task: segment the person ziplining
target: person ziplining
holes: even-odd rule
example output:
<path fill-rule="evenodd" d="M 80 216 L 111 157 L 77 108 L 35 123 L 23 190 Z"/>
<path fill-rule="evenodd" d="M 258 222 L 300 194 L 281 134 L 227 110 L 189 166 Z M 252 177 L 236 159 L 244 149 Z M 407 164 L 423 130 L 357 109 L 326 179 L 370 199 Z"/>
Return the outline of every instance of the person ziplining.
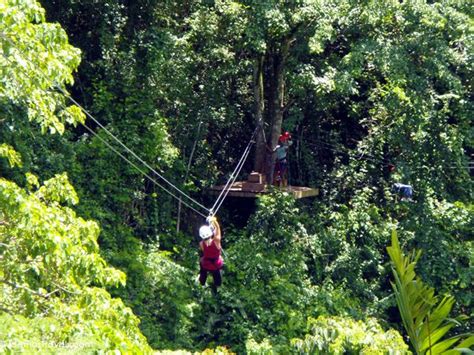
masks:
<path fill-rule="evenodd" d="M 199 276 L 199 281 L 202 286 L 205 285 L 209 273 L 211 273 L 213 277 L 212 291 L 215 295 L 217 292 L 217 288 L 221 286 L 222 280 L 221 270 L 225 264 L 222 255 L 222 247 L 221 243 L 222 237 L 221 229 L 216 217 L 211 216 L 207 218 L 208 224 L 201 226 L 199 230 L 199 235 L 202 240 L 200 241 L 199 246 L 202 255 L 199 262 L 200 267 Z"/>

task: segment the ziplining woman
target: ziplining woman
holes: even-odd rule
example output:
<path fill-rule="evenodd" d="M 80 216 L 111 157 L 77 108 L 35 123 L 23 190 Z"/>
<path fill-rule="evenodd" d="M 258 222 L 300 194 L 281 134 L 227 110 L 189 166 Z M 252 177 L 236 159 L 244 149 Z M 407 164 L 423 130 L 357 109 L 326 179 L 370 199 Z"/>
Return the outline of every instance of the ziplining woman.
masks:
<path fill-rule="evenodd" d="M 220 226 L 215 217 L 208 217 L 208 221 L 209 225 L 204 225 L 200 227 L 199 234 L 202 240 L 200 241 L 199 246 L 202 253 L 200 260 L 200 269 L 199 282 L 204 286 L 206 282 L 208 274 L 210 272 L 213 276 L 213 284 L 212 289 L 215 294 L 219 286 L 221 286 L 222 282 L 221 270 L 224 264 L 224 261 L 221 255 L 222 251 L 221 241 L 222 237 Z"/>

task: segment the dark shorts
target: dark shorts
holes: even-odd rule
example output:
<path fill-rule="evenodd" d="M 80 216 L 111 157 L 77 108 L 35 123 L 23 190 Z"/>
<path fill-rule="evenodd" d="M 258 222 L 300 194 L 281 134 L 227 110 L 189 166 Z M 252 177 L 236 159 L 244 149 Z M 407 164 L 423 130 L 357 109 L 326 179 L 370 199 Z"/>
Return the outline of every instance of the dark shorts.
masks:
<path fill-rule="evenodd" d="M 282 176 L 285 174 L 288 166 L 287 160 L 285 159 L 283 160 L 277 161 L 276 164 L 275 168 L 276 172 L 280 174 Z"/>
<path fill-rule="evenodd" d="M 207 279 L 208 273 L 211 273 L 213 277 L 214 284 L 215 288 L 221 286 L 222 282 L 222 280 L 221 269 L 215 270 L 208 270 L 204 269 L 201 265 L 200 272 L 199 280 L 201 284 L 201 285 L 205 285 Z"/>

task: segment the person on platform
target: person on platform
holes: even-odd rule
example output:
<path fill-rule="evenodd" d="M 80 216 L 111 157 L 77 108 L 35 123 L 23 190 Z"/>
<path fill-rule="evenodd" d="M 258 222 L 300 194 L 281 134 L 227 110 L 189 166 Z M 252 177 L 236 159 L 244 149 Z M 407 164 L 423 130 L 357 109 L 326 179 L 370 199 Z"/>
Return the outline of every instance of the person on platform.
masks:
<path fill-rule="evenodd" d="M 275 166 L 273 175 L 274 179 L 273 184 L 277 186 L 284 187 L 288 186 L 288 159 L 287 157 L 289 148 L 292 144 L 291 136 L 289 132 L 285 132 L 284 134 L 280 135 L 279 139 L 278 144 L 273 150 L 276 155 Z"/>

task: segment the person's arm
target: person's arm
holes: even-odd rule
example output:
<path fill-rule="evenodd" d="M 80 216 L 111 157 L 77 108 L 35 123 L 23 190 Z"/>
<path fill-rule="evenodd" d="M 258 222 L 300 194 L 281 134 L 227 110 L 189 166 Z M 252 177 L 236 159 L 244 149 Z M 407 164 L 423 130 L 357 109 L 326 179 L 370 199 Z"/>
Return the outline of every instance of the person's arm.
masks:
<path fill-rule="evenodd" d="M 214 220 L 212 223 L 213 226 L 215 231 L 214 236 L 214 240 L 218 241 L 220 243 L 222 237 L 221 235 L 221 231 L 219 223 L 218 224 L 217 220 Z"/>
<path fill-rule="evenodd" d="M 212 221 L 212 225 L 214 229 L 214 235 L 213 239 L 217 247 L 220 249 L 222 248 L 221 246 L 221 242 L 222 236 L 220 226 L 216 219 Z"/>
<path fill-rule="evenodd" d="M 275 153 L 281 146 L 282 145 L 278 144 L 273 148 L 272 153 Z"/>

